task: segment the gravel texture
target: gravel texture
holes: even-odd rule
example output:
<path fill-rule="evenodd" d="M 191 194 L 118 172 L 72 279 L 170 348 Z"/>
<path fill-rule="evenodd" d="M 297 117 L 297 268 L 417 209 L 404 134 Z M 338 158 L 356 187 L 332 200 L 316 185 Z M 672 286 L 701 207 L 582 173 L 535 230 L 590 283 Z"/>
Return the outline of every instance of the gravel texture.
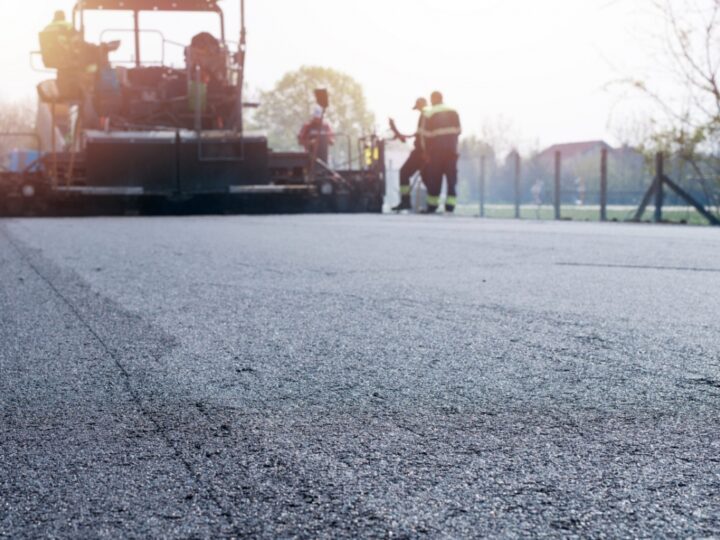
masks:
<path fill-rule="evenodd" d="M 261 538 L 416 537 L 720 537 L 720 231 L 709 228 L 509 221 L 409 216 L 331 216 L 36 219 L 0 221 L 0 537 L 257 537 Z"/>

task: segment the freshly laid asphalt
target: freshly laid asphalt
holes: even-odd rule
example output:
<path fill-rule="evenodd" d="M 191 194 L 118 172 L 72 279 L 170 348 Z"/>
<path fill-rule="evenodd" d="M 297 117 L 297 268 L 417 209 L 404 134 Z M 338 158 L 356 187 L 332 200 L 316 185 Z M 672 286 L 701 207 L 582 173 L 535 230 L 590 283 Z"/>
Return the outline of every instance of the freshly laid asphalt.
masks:
<path fill-rule="evenodd" d="M 496 221 L 462 218 L 403 216 L 154 217 L 0 220 L 0 537 L 336 538 L 341 537 L 720 537 L 720 231 L 709 228 L 606 224 Z"/>

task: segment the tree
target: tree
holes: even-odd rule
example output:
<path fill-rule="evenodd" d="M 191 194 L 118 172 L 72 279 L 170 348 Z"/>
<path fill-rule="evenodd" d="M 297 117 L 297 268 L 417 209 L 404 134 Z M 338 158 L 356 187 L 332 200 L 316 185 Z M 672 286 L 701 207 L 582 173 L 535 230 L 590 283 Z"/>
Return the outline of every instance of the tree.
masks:
<path fill-rule="evenodd" d="M 680 177 L 676 179 L 702 191 L 709 202 L 720 212 L 720 0 L 654 0 L 653 5 L 666 22 L 667 31 L 663 37 L 663 45 L 666 50 L 670 71 L 674 76 L 675 87 L 666 92 L 660 89 L 664 86 L 650 81 L 632 81 L 633 86 L 652 98 L 662 113 L 659 118 L 653 118 L 654 129 L 650 142 L 642 148 L 649 154 L 659 151 L 664 151 L 682 163 L 672 167 Z"/>
<path fill-rule="evenodd" d="M 494 174 L 496 166 L 496 161 L 495 150 L 488 142 L 473 135 L 461 138 L 459 145 L 459 149 L 460 159 L 458 165 L 459 178 L 458 187 L 458 191 L 459 197 L 462 202 L 479 201 L 479 194 L 480 162 L 481 158 L 485 157 L 485 169 L 486 183 Z"/>
<path fill-rule="evenodd" d="M 286 73 L 271 90 L 260 92 L 260 107 L 255 113 L 252 126 L 267 131 L 270 145 L 274 150 L 298 150 L 297 135 L 302 125 L 310 118 L 315 101 L 313 92 L 314 88 L 327 88 L 330 95 L 330 105 L 325 117 L 338 135 L 333 154 L 336 162 L 347 162 L 347 136 L 352 140 L 352 148 L 356 147 L 354 142 L 359 136 L 370 133 L 374 124 L 374 116 L 367 108 L 362 86 L 347 74 L 328 68 L 312 66 L 304 66 L 297 70 Z"/>
<path fill-rule="evenodd" d="M 6 135 L 13 133 L 34 133 L 35 109 L 30 101 L 20 101 L 18 102 L 10 102 L 0 103 L 0 133 L 5 134 L 0 137 L 0 154 L 4 154 L 11 149 L 19 145 L 26 146 L 34 146 L 35 142 L 31 140 L 24 140 L 28 137 L 11 137 Z"/>

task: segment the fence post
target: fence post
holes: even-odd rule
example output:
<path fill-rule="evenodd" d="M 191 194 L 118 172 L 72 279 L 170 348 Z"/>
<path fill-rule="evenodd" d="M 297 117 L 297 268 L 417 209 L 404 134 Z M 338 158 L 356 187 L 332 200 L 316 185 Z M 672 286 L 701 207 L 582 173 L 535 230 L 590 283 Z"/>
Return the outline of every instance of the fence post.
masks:
<path fill-rule="evenodd" d="M 486 173 L 486 156 L 482 155 L 480 159 L 480 165 L 479 188 L 479 216 L 484 218 L 485 214 L 485 195 Z"/>
<path fill-rule="evenodd" d="M 662 210 L 664 195 L 663 191 L 664 175 L 664 156 L 662 152 L 658 152 L 656 156 L 656 166 L 655 189 L 655 201 L 654 222 L 658 223 L 662 221 Z"/>
<path fill-rule="evenodd" d="M 515 219 L 520 218 L 520 206 L 521 200 L 520 187 L 521 165 L 520 155 L 519 152 L 515 151 L 515 175 L 514 180 L 515 202 Z"/>
<path fill-rule="evenodd" d="M 601 152 L 601 166 L 600 189 L 600 221 L 607 221 L 607 172 L 608 174 L 607 166 L 608 152 L 606 148 L 603 148 Z"/>
<path fill-rule="evenodd" d="M 555 155 L 555 166 L 554 189 L 554 205 L 555 219 L 560 221 L 561 217 L 561 152 L 556 150 Z"/>

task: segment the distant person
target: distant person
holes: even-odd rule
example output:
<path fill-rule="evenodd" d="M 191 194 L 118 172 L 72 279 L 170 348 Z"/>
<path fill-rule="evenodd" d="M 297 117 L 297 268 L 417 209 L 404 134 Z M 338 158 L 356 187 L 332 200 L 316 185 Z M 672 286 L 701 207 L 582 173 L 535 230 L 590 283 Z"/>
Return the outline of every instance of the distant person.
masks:
<path fill-rule="evenodd" d="M 324 119 L 324 114 L 323 109 L 319 106 L 315 106 L 313 110 L 311 119 L 303 125 L 298 136 L 298 142 L 310 155 L 323 161 L 328 164 L 329 146 L 334 144 L 334 133 L 330 125 Z"/>
<path fill-rule="evenodd" d="M 199 70 L 199 80 L 211 87 L 220 87 L 226 83 L 227 79 L 226 57 L 219 40 L 207 32 L 200 32 L 193 37 L 189 46 L 185 48 L 185 60 L 187 68 L 195 80 L 197 70 Z"/>
<path fill-rule="evenodd" d="M 538 178 L 534 183 L 531 188 L 531 192 L 533 199 L 533 201 L 536 206 L 536 216 L 539 220 L 540 216 L 540 213 L 543 202 L 544 182 Z"/>
<path fill-rule="evenodd" d="M 426 213 L 435 213 L 439 205 L 439 198 L 444 177 L 447 183 L 447 195 L 445 203 L 445 212 L 453 213 L 457 202 L 456 195 L 458 147 L 458 142 L 461 131 L 460 119 L 458 113 L 450 107 L 444 104 L 443 96 L 438 90 L 431 94 L 431 106 L 423 111 L 421 127 L 421 145 L 427 160 L 427 186 L 428 190 L 427 205 Z"/>
<path fill-rule="evenodd" d="M 413 110 L 417 110 L 419 113 L 417 129 L 414 135 L 404 135 L 398 131 L 392 119 L 390 119 L 391 128 L 395 134 L 396 138 L 404 142 L 409 138 L 414 138 L 414 147 L 410 154 L 400 169 L 400 190 L 401 200 L 399 205 L 392 208 L 392 211 L 401 211 L 411 209 L 411 191 L 410 180 L 412 176 L 419 172 L 421 176 L 422 181 L 426 183 L 424 170 L 426 162 L 422 147 L 422 141 L 420 135 L 420 129 L 422 124 L 423 112 L 429 103 L 425 98 L 421 97 L 416 100 Z"/>
<path fill-rule="evenodd" d="M 583 177 L 577 177 L 575 181 L 577 193 L 576 205 L 584 205 L 586 196 L 586 183 Z"/>

